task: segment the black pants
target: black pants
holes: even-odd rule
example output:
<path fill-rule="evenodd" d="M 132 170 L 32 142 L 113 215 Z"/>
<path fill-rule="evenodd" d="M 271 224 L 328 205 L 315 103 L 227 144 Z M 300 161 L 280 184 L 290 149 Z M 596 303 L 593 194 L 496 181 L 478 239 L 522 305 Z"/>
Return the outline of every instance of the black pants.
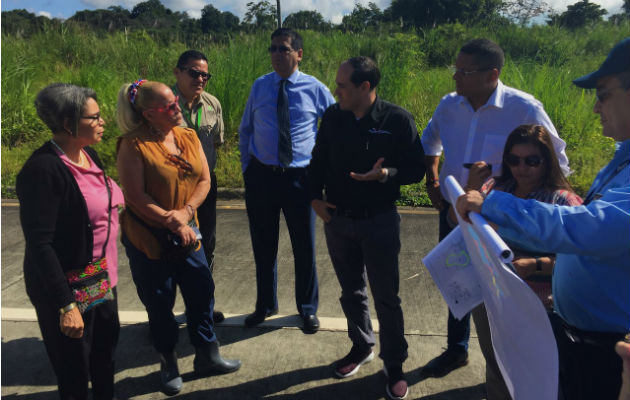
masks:
<path fill-rule="evenodd" d="M 202 236 L 201 240 L 209 268 L 212 271 L 214 267 L 214 252 L 216 244 L 216 222 L 217 184 L 215 172 L 211 172 L 211 185 L 210 190 L 206 198 L 197 210 L 197 215 L 199 222 L 199 229 Z"/>
<path fill-rule="evenodd" d="M 470 334 L 470 323 L 471 313 L 467 313 L 459 320 L 455 318 L 449 308 L 447 327 L 447 348 L 450 350 L 462 353 L 467 352 Z M 443 208 L 439 215 L 439 241 L 442 241 L 453 229 L 449 224 L 447 220 L 447 215 L 450 208 L 451 208 L 451 204 L 446 201 L 443 201 Z"/>
<path fill-rule="evenodd" d="M 399 270 L 398 257 L 400 250 L 400 218 L 395 208 L 391 210 L 367 219 L 354 219 L 336 215 L 324 226 L 329 254 L 342 290 L 340 302 L 347 320 L 349 337 L 355 346 L 365 350 L 376 343 L 369 313 L 367 283 L 370 285 L 380 329 L 380 356 L 388 368 L 401 366 L 408 356 L 407 350 L 408 345 L 404 336 L 404 320 L 399 295 Z"/>
<path fill-rule="evenodd" d="M 118 315 L 116 287 L 114 290 L 114 300 L 99 305 L 83 314 L 84 326 L 84 333 L 82 338 L 71 338 L 63 334 L 60 329 L 60 315 L 58 309 L 45 302 L 33 301 L 43 339 L 48 355 L 57 378 L 59 394 L 62 400 L 82 400 L 88 398 L 88 383 L 91 379 L 93 396 L 95 400 L 111 400 L 114 394 L 114 355 L 119 335 L 120 327 Z"/>
<path fill-rule="evenodd" d="M 257 298 L 255 310 L 265 312 L 278 308 L 277 291 L 277 257 L 279 238 L 280 210 L 284 214 L 294 255 L 295 285 L 295 294 L 297 310 L 301 316 L 316 314 L 318 306 L 318 286 L 315 255 L 315 215 L 311 207 L 307 186 L 307 168 L 293 168 L 283 171 L 276 171 L 253 158 L 244 174 L 245 196 L 252 245 L 256 266 Z"/>
<path fill-rule="evenodd" d="M 589 332 L 580 330 L 566 324 L 558 314 L 552 313 L 550 317 L 558 348 L 559 360 L 559 400 L 586 400 L 590 399 L 607 400 L 617 400 L 621 386 L 622 359 L 616 354 L 614 347 L 617 341 L 623 340 L 625 334 L 621 333 Z"/>

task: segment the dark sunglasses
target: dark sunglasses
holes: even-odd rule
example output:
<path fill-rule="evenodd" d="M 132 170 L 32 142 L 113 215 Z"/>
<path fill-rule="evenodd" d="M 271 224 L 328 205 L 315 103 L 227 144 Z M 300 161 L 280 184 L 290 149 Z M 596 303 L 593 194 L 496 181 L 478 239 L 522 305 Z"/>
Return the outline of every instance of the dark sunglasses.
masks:
<path fill-rule="evenodd" d="M 285 54 L 289 53 L 293 51 L 294 50 L 290 48 L 283 45 L 278 46 L 274 45 L 271 45 L 268 49 L 269 53 L 273 53 L 278 52 L 285 53 Z"/>
<path fill-rule="evenodd" d="M 156 107 L 147 109 L 147 111 L 156 111 L 160 113 L 166 113 L 164 112 L 172 113 L 178 110 L 178 104 L 179 96 L 175 96 L 175 100 L 172 102 L 162 107 Z"/>
<path fill-rule="evenodd" d="M 212 76 L 211 74 L 186 67 L 181 67 L 180 70 L 185 71 L 189 74 L 190 77 L 194 79 L 198 79 L 200 76 L 204 81 L 208 81 Z"/>
<path fill-rule="evenodd" d="M 543 157 L 536 155 L 530 155 L 523 158 L 517 156 L 512 154 L 507 154 L 504 158 L 504 162 L 511 167 L 515 167 L 519 166 L 522 159 L 527 166 L 532 167 L 538 167 L 543 161 Z"/>

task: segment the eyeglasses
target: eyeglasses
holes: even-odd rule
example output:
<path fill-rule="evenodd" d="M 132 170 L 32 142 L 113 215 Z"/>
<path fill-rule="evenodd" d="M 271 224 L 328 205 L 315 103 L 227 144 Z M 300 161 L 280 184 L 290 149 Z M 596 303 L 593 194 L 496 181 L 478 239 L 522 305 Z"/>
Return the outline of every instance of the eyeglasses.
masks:
<path fill-rule="evenodd" d="M 147 111 L 156 111 L 160 113 L 166 113 L 164 112 L 173 113 L 180 110 L 179 109 L 179 105 L 178 104 L 179 96 L 175 96 L 175 100 L 172 102 L 162 107 L 156 107 L 147 109 Z"/>
<path fill-rule="evenodd" d="M 616 87 L 608 88 L 607 89 L 599 91 L 596 92 L 595 95 L 598 101 L 603 104 L 610 96 L 612 91 L 619 89 L 624 89 L 624 87 L 620 86 Z"/>
<path fill-rule="evenodd" d="M 89 116 L 80 116 L 79 119 L 86 119 L 91 120 L 88 124 L 93 125 L 101 122 L 102 119 L 104 121 L 99 111 L 99 113 Z"/>
<path fill-rule="evenodd" d="M 537 167 L 543 162 L 543 158 L 538 155 L 530 155 L 523 158 L 517 156 L 513 154 L 507 154 L 504 158 L 504 162 L 511 167 L 515 167 L 519 166 L 522 159 L 526 166 L 533 167 Z"/>
<path fill-rule="evenodd" d="M 190 77 L 194 79 L 198 79 L 200 76 L 204 81 L 208 81 L 212 76 L 211 74 L 193 69 L 188 67 L 180 67 L 179 69 L 183 71 L 186 71 Z"/>
<path fill-rule="evenodd" d="M 282 53 L 287 54 L 295 50 L 283 45 L 278 46 L 274 45 L 271 45 L 268 49 L 269 53 L 273 53 L 278 52 Z"/>
<path fill-rule="evenodd" d="M 489 71 L 493 70 L 495 68 L 482 68 L 475 70 L 468 71 L 463 69 L 459 69 L 454 66 L 449 66 L 449 68 L 450 72 L 454 75 L 458 73 L 463 76 L 465 77 L 471 75 L 475 73 Z"/>

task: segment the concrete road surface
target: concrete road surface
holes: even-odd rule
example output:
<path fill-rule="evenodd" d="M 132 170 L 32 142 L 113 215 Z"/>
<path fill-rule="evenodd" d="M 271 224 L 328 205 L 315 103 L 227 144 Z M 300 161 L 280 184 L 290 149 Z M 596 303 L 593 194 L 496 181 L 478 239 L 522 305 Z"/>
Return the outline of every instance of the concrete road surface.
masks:
<path fill-rule="evenodd" d="M 256 328 L 244 328 L 243 317 L 253 311 L 256 297 L 255 274 L 246 212 L 241 201 L 219 201 L 217 232 L 216 265 L 214 272 L 216 307 L 228 317 L 217 329 L 223 357 L 242 359 L 243 367 L 234 374 L 197 379 L 192 375 L 194 352 L 183 325 L 180 329 L 180 339 L 177 349 L 185 386 L 177 399 L 383 399 L 386 380 L 382 372 L 382 361 L 378 358 L 362 367 L 357 375 L 343 380 L 333 378 L 333 363 L 349 351 L 351 344 L 347 336 L 346 322 L 338 300 L 341 292 L 326 249 L 321 220 L 317 226 L 317 263 L 320 288 L 320 305 L 318 313 L 322 327 L 316 335 L 302 334 L 294 300 L 293 259 L 286 226 L 281 222 L 278 283 L 279 315 Z M 409 357 L 404 366 L 410 386 L 410 399 L 485 399 L 484 380 L 485 364 L 474 333 L 470 345 L 470 364 L 440 379 L 424 378 L 420 370 L 430 359 L 441 353 L 446 345 L 446 306 L 420 259 L 437 243 L 437 213 L 427 209 L 401 208 L 400 294 L 405 318 L 405 332 L 409 347 Z M 2 303 L 1 394 L 3 399 L 28 400 L 57 398 L 55 378 L 50 366 L 31 305 L 25 293 L 22 272 L 24 243 L 19 221 L 18 203 L 4 200 L 2 204 L 1 223 L 2 244 L 1 263 Z M 135 291 L 124 250 L 119 244 L 119 308 L 122 325 L 117 355 L 117 391 L 120 398 L 159 399 L 168 397 L 159 392 L 159 372 L 158 357 L 150 344 L 146 313 Z M 183 303 L 179 297 L 175 307 L 177 315 L 184 312 Z M 372 317 L 376 315 L 371 304 Z"/>

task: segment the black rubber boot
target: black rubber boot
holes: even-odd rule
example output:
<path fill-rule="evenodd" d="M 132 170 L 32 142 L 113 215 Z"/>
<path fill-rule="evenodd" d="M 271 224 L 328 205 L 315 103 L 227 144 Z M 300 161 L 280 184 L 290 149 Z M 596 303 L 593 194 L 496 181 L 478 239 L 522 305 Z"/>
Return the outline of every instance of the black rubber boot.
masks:
<path fill-rule="evenodd" d="M 175 395 L 181 391 L 183 382 L 178 370 L 177 357 L 175 350 L 169 353 L 161 353 L 160 358 L 161 374 L 160 372 L 161 380 L 161 388 L 163 392 L 168 395 Z"/>
<path fill-rule="evenodd" d="M 241 360 L 229 360 L 221 358 L 219 351 L 219 344 L 216 340 L 207 344 L 197 347 L 194 362 L 194 370 L 196 375 L 202 376 L 218 374 L 224 374 L 233 372 L 237 370 L 241 367 Z"/>

